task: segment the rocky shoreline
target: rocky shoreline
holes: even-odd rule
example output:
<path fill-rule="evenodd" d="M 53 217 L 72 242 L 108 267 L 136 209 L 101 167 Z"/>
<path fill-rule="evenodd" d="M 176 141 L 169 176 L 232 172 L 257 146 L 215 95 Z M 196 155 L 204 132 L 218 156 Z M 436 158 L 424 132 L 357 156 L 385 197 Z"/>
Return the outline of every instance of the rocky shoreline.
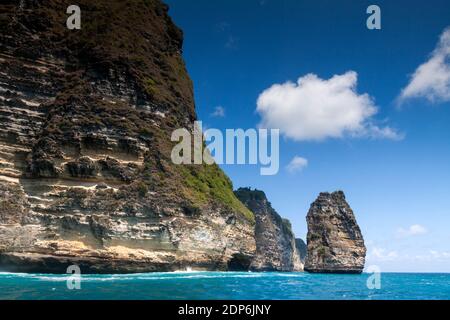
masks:
<path fill-rule="evenodd" d="M 170 260 L 158 258 L 157 252 L 153 252 L 153 256 L 131 258 L 124 252 L 122 257 L 100 254 L 87 257 L 77 253 L 74 247 L 62 249 L 56 254 L 49 254 L 34 252 L 0 252 L 0 271 L 35 273 L 65 273 L 68 266 L 77 264 L 85 274 L 116 274 L 154 272 L 171 272 L 184 270 L 203 271 L 298 272 L 344 274 L 358 274 L 363 271 L 366 251 L 363 239 L 351 209 L 347 203 L 343 192 L 322 193 L 312 205 L 307 217 L 308 225 L 308 243 L 295 238 L 288 220 L 281 218 L 271 206 L 263 191 L 242 188 L 235 191 L 237 197 L 255 214 L 256 220 L 254 232 L 256 243 L 256 251 L 254 255 L 236 255 L 227 264 L 216 260 L 211 263 L 198 257 L 194 260 L 199 263 L 192 263 L 192 259 L 183 261 L 174 257 Z"/>

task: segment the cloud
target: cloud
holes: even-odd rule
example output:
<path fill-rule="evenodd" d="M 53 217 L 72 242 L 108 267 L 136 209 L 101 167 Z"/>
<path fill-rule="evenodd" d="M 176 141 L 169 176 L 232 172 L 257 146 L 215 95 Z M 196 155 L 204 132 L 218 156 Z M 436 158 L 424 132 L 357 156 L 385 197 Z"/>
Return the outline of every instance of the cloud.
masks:
<path fill-rule="evenodd" d="M 412 76 L 409 83 L 402 91 L 398 99 L 400 104 L 404 102 L 405 100 L 413 98 L 424 98 L 433 103 L 438 102 L 445 102 L 450 101 L 450 26 L 441 35 L 438 45 L 432 53 L 428 61 L 418 67 Z"/>
<path fill-rule="evenodd" d="M 391 261 L 395 260 L 399 258 L 399 254 L 395 251 L 389 251 L 383 248 L 377 247 L 373 247 L 371 251 L 370 250 L 366 258 L 371 259 L 377 261 Z"/>
<path fill-rule="evenodd" d="M 264 128 L 277 128 L 285 136 L 296 141 L 315 140 L 323 140 L 327 138 L 342 138 L 346 136 L 394 139 L 394 140 L 403 138 L 396 130 L 389 127 L 380 127 L 374 124 L 373 116 L 377 114 L 378 110 L 372 98 L 367 94 L 358 94 L 356 90 L 358 74 L 352 70 L 342 75 L 336 75 L 326 81 L 313 74 L 309 74 L 298 79 L 297 83 L 287 82 L 283 84 L 275 84 L 261 93 L 257 101 L 257 112 L 261 115 L 262 119 L 260 126 Z"/>
<path fill-rule="evenodd" d="M 380 247 L 373 247 L 368 251 L 367 258 L 368 263 L 384 262 L 391 261 L 403 261 L 406 263 L 411 263 L 423 261 L 432 262 L 441 261 L 445 261 L 450 259 L 450 252 L 447 251 L 429 250 L 426 252 L 417 254 L 405 253 L 399 253 L 398 251 L 385 249 Z"/>
<path fill-rule="evenodd" d="M 431 250 L 430 249 L 430 254 L 433 259 L 450 259 L 450 252 L 441 251 Z"/>
<path fill-rule="evenodd" d="M 393 140 L 398 141 L 403 140 L 405 136 L 403 133 L 397 132 L 399 131 L 388 126 L 384 127 L 380 127 L 372 124 L 368 124 L 366 128 L 359 134 L 374 138 L 381 138 Z"/>
<path fill-rule="evenodd" d="M 413 225 L 408 228 L 399 228 L 397 231 L 397 236 L 400 237 L 406 237 L 422 235 L 428 233 L 428 230 L 423 226 L 416 224 L 414 225 Z"/>
<path fill-rule="evenodd" d="M 295 156 L 291 161 L 286 168 L 290 173 L 300 172 L 301 171 L 308 166 L 308 160 L 302 157 L 296 156 Z"/>
<path fill-rule="evenodd" d="M 210 114 L 212 115 L 210 116 L 214 117 L 218 117 L 221 118 L 225 117 L 225 111 L 224 107 L 220 106 L 216 106 L 214 112 Z"/>

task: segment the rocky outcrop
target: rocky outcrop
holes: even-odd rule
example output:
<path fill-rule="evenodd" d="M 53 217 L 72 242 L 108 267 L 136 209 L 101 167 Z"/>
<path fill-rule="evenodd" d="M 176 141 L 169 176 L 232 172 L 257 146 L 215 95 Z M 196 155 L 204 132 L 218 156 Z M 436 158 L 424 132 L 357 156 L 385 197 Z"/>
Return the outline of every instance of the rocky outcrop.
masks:
<path fill-rule="evenodd" d="M 339 191 L 332 193 L 321 193 L 317 199 L 311 206 L 307 216 L 308 229 L 307 244 L 307 255 L 305 267 L 305 271 L 316 273 L 362 273 L 365 262 L 366 249 L 360 229 L 357 223 L 353 212 L 346 200 L 343 192 Z"/>
<path fill-rule="evenodd" d="M 307 253 L 307 246 L 305 242 L 301 239 L 297 239 L 299 238 L 295 239 L 296 246 L 300 259 L 303 265 L 304 263 L 305 265 Z"/>
<path fill-rule="evenodd" d="M 254 213 L 256 221 L 255 227 L 256 249 L 256 255 L 251 264 L 250 269 L 256 271 L 303 271 L 303 265 L 301 261 L 299 252 L 297 251 L 295 239 L 290 222 L 282 217 L 273 209 L 264 192 L 257 190 L 253 190 L 246 188 L 241 188 L 235 192 L 236 196 Z"/>
<path fill-rule="evenodd" d="M 173 146 L 170 137 L 175 128 L 191 128 L 196 117 L 192 85 L 181 56 L 183 35 L 167 15 L 168 8 L 158 0 L 139 1 L 81 0 L 76 2 L 82 9 L 82 30 L 66 29 L 67 7 L 73 3 L 62 0 L 36 0 L 6 1 L 0 3 L 0 167 L 0 271 L 66 272 L 68 264 L 79 264 L 84 272 L 133 272 L 181 270 L 187 268 L 207 270 L 247 269 L 255 252 L 253 214 L 235 198 L 231 182 L 217 166 L 175 166 L 169 157 Z"/>

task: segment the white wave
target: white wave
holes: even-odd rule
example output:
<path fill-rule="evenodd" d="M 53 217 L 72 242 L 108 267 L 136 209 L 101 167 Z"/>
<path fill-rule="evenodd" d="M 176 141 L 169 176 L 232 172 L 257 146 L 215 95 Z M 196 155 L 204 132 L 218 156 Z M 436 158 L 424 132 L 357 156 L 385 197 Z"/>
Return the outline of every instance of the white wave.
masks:
<path fill-rule="evenodd" d="M 162 280 L 171 281 L 169 280 L 210 279 L 255 278 L 270 278 L 277 277 L 300 278 L 306 276 L 302 273 L 265 273 L 243 272 L 209 272 L 175 271 L 177 272 L 157 273 L 118 274 L 100 275 L 81 275 L 81 281 L 88 282 L 128 281 L 143 280 L 147 281 Z M 70 279 L 70 275 L 31 274 L 21 273 L 14 273 L 0 272 L 0 279 L 11 278 L 26 278 L 33 280 L 51 282 L 63 282 Z"/>

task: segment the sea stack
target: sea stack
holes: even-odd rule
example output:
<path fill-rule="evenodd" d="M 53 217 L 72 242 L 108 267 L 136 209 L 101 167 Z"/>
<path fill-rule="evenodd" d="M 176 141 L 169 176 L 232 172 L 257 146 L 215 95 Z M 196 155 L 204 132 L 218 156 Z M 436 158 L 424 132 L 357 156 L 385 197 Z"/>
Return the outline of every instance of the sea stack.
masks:
<path fill-rule="evenodd" d="M 308 229 L 307 244 L 307 255 L 305 267 L 305 271 L 316 273 L 361 273 L 364 269 L 366 250 L 363 237 L 352 210 L 347 202 L 344 193 L 341 191 L 331 193 L 321 193 L 315 202 L 312 204 L 307 216 Z"/>
<path fill-rule="evenodd" d="M 273 209 L 264 192 L 247 188 L 241 188 L 235 192 L 236 196 L 254 213 L 256 222 L 255 226 L 256 254 L 249 268 L 254 271 L 281 271 L 286 272 L 299 271 L 303 271 L 303 264 L 300 259 L 300 254 L 296 247 L 296 241 L 289 220 L 283 218 Z"/>

